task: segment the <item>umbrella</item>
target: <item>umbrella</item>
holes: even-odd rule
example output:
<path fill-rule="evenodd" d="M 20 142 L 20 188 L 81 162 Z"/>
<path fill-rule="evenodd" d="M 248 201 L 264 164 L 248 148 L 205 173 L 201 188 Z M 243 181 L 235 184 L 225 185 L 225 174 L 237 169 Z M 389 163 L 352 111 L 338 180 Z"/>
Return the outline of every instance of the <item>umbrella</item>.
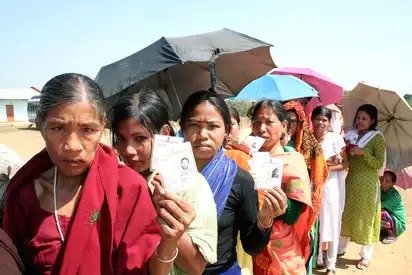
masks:
<path fill-rule="evenodd" d="M 123 95 L 136 92 L 142 88 L 148 88 L 156 90 L 160 95 L 169 100 L 175 118 L 179 117 L 182 105 L 191 94 L 199 90 L 207 90 L 213 85 L 216 91 L 225 98 L 235 95 L 248 83 L 276 67 L 270 55 L 269 49 L 272 45 L 240 33 L 227 29 L 218 31 L 190 36 L 171 38 L 162 38 L 143 49 L 125 58 L 101 68 L 96 77 L 96 81 L 101 85 L 109 106 Z"/>
<path fill-rule="evenodd" d="M 412 165 L 412 144 L 411 140 L 412 136 L 412 109 L 402 96 L 395 92 L 366 85 L 362 83 L 359 83 L 354 89 L 342 98 L 343 111 L 345 127 L 348 128 L 352 125 L 357 108 L 363 104 L 372 104 L 378 109 L 378 124 L 377 129 L 381 131 L 384 135 L 387 148 L 387 167 L 393 171 L 397 171 L 401 169 Z"/>
<path fill-rule="evenodd" d="M 297 77 L 304 81 L 316 89 L 319 93 L 319 97 L 322 105 L 326 105 L 338 102 L 343 95 L 343 88 L 339 85 L 334 82 L 329 78 L 309 68 L 284 67 L 285 68 L 277 68 L 268 73 L 273 74 L 292 75 Z"/>
<path fill-rule="evenodd" d="M 400 170 L 396 173 L 397 177 L 396 185 L 401 188 L 406 190 L 412 188 L 412 166 L 408 167 L 407 167 Z"/>
<path fill-rule="evenodd" d="M 317 96 L 317 91 L 312 87 L 306 83 L 299 79 L 293 76 L 287 75 L 274 75 L 268 74 L 254 80 L 241 90 L 237 96 L 233 99 L 240 100 L 257 100 L 270 99 L 274 100 L 285 101 L 298 98 L 311 97 Z"/>

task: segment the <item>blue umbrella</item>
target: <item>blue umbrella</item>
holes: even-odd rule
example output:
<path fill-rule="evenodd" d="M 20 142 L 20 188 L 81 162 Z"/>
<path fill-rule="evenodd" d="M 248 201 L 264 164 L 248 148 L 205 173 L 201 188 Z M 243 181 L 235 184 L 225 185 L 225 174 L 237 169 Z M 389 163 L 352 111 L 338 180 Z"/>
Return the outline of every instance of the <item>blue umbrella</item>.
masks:
<path fill-rule="evenodd" d="M 275 75 L 269 74 L 261 77 L 252 81 L 239 92 L 237 96 L 232 99 L 239 100 L 261 100 L 266 99 L 284 101 L 300 98 L 309 97 L 317 97 L 319 93 L 315 89 L 303 81 L 293 76 L 289 75 Z"/>

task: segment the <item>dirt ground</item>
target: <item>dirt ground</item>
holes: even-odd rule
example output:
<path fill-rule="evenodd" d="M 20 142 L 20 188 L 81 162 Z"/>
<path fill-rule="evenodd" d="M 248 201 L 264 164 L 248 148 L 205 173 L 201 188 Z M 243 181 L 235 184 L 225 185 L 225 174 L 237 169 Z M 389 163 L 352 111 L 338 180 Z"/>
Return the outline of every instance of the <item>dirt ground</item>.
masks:
<path fill-rule="evenodd" d="M 360 246 L 351 243 L 348 251 L 345 256 L 338 261 L 338 265 L 337 274 L 366 274 L 383 275 L 392 274 L 396 275 L 407 274 L 412 274 L 412 230 L 408 229 L 397 241 L 390 245 L 378 244 L 375 250 L 374 256 L 370 266 L 367 270 L 361 271 L 356 269 L 356 264 L 359 259 L 359 252 Z M 5 144 L 17 151 L 20 156 L 26 160 L 30 159 L 34 154 L 38 152 L 44 147 L 44 143 L 40 133 L 37 129 L 28 128 L 28 124 L 22 123 L 12 124 L 3 124 L 0 124 L 0 143 Z M 412 191 L 399 190 L 404 200 L 407 209 L 408 225 L 412 223 Z M 110 136 L 108 132 L 104 137 L 103 142 L 108 143 Z M 315 271 L 315 274 L 324 274 L 324 270 L 320 271 Z"/>

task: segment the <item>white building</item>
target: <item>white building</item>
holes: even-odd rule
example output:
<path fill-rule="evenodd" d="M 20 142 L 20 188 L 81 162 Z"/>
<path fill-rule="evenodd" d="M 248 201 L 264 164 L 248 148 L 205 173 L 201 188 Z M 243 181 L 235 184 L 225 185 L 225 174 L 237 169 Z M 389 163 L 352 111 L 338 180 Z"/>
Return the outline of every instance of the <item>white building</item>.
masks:
<path fill-rule="evenodd" d="M 13 121 L 28 121 L 27 104 L 28 100 L 34 96 L 39 94 L 35 89 L 31 88 L 26 88 L 22 89 L 0 89 L 0 122 Z"/>

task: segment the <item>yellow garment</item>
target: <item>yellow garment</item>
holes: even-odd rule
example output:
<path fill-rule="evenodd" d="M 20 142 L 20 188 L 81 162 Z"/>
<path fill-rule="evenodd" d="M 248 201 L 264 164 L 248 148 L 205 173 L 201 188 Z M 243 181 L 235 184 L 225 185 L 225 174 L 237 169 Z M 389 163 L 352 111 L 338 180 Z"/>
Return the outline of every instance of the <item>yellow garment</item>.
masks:
<path fill-rule="evenodd" d="M 199 173 L 196 181 L 192 188 L 186 190 L 179 193 L 178 194 L 182 199 L 190 203 L 196 212 L 196 216 L 190 225 L 186 233 L 188 234 L 194 244 L 197 245 L 199 251 L 208 263 L 215 263 L 217 260 L 217 247 L 218 235 L 217 216 L 216 207 L 212 192 L 206 179 Z M 178 268 L 176 263 L 168 274 L 173 275 L 181 275 L 186 274 Z"/>

